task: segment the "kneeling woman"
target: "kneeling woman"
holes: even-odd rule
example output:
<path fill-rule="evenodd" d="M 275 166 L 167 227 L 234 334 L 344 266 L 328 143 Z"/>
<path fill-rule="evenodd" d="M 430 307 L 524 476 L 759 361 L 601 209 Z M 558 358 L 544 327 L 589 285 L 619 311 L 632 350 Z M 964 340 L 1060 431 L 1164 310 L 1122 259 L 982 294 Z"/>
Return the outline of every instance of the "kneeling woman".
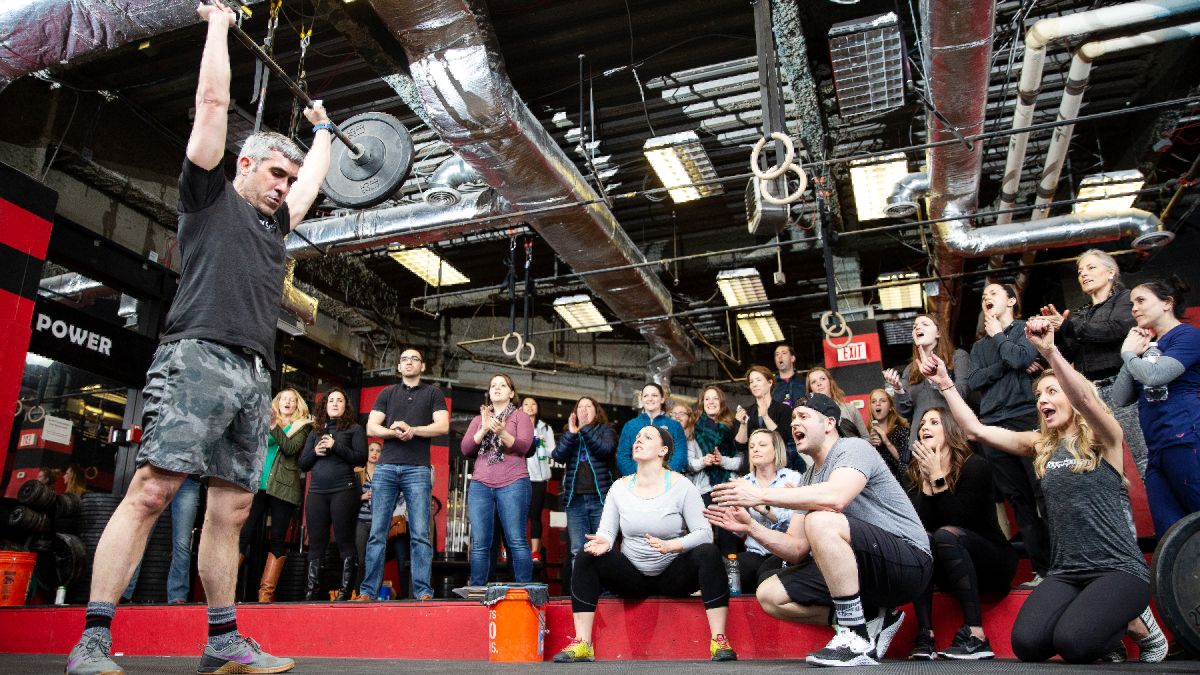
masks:
<path fill-rule="evenodd" d="M 1012 648 L 1020 660 L 1040 662 L 1059 654 L 1068 663 L 1089 663 L 1122 648 L 1121 639 L 1127 628 L 1142 648 L 1142 661 L 1159 661 L 1166 655 L 1166 642 L 1149 611 L 1149 570 L 1136 541 L 1129 515 L 1130 503 L 1123 471 L 1122 428 L 1100 399 L 1096 388 L 1071 366 L 1055 346 L 1050 322 L 1037 317 L 1027 322 L 1024 333 L 1050 365 L 1035 384 L 1036 404 L 1040 419 L 1040 431 L 1014 431 L 982 424 L 954 387 L 943 362 L 934 355 L 922 362 L 923 373 L 943 392 L 952 413 L 969 437 L 1014 455 L 1030 455 L 1044 494 L 1051 540 L 1051 570 L 1025 602 L 1012 628 Z"/>
<path fill-rule="evenodd" d="M 572 577 L 572 603 L 575 638 L 553 658 L 557 662 L 593 661 L 592 630 L 598 601 L 602 587 L 624 598 L 643 598 L 653 595 L 685 598 L 700 589 L 710 628 L 710 657 L 715 661 L 736 660 L 736 655 L 724 634 L 728 612 L 729 590 L 724 564 L 714 543 L 711 526 L 703 515 L 703 501 L 695 485 L 681 474 L 666 469 L 676 441 L 661 427 L 647 426 L 638 432 L 631 452 L 637 471 L 613 484 L 606 499 L 599 529 L 587 538 L 583 554 L 576 559 Z M 624 537 L 619 551 L 613 549 L 618 536 Z"/>
<path fill-rule="evenodd" d="M 923 414 L 912 449 L 913 458 L 907 469 L 910 497 L 929 536 L 935 564 L 935 581 L 959 600 L 964 620 L 950 647 L 941 653 L 944 658 L 964 660 L 992 658 L 994 654 L 984 633 L 979 597 L 980 591 L 1007 593 L 1017 564 L 1017 555 L 998 526 L 990 467 L 983 457 L 972 452 L 960 427 L 944 408 L 933 407 Z M 930 660 L 935 656 L 932 616 L 933 583 L 914 603 L 918 631 L 911 659 Z"/>

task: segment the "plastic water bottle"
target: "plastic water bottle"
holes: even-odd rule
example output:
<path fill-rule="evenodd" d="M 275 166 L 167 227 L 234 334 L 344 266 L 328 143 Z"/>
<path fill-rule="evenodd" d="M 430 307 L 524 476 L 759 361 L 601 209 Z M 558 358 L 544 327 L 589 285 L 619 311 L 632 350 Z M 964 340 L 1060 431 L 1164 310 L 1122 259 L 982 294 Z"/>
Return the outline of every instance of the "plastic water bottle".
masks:
<path fill-rule="evenodd" d="M 727 574 L 731 596 L 737 596 L 741 595 L 741 591 L 740 568 L 737 559 L 736 554 L 728 554 L 726 562 Z"/>
<path fill-rule="evenodd" d="M 1167 400 L 1168 396 L 1168 387 L 1164 385 L 1160 386 L 1144 386 L 1143 391 L 1146 401 L 1152 403 L 1159 403 Z M 1157 342 L 1150 342 L 1148 348 L 1141 358 L 1150 363 L 1157 363 L 1162 355 L 1162 353 L 1158 346 Z"/>
<path fill-rule="evenodd" d="M 66 605 L 66 592 L 67 590 L 65 586 L 59 586 L 56 591 L 54 603 L 56 605 Z"/>

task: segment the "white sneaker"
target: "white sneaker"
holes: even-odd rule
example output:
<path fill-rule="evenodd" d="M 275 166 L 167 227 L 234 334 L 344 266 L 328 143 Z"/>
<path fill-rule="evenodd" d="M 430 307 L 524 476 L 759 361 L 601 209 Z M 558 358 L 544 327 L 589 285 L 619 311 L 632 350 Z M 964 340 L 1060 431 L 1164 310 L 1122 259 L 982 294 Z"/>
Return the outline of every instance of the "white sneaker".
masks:
<path fill-rule="evenodd" d="M 1142 662 L 1155 663 L 1163 661 L 1167 655 L 1169 648 L 1168 642 L 1165 636 L 1154 617 L 1149 605 L 1140 616 L 1141 620 L 1145 623 L 1149 633 L 1146 637 L 1136 640 L 1140 650 L 1139 660 Z"/>
<path fill-rule="evenodd" d="M 889 647 L 905 618 L 905 613 L 897 609 L 891 608 L 883 608 L 875 618 L 867 622 L 867 628 L 868 634 L 874 646 L 873 656 L 879 660 L 883 659 Z"/>
<path fill-rule="evenodd" d="M 834 667 L 845 666 L 855 666 L 878 665 L 877 660 L 872 656 L 876 646 L 853 630 L 840 626 L 834 626 L 835 635 L 825 647 L 808 655 L 805 660 L 809 665 Z"/>

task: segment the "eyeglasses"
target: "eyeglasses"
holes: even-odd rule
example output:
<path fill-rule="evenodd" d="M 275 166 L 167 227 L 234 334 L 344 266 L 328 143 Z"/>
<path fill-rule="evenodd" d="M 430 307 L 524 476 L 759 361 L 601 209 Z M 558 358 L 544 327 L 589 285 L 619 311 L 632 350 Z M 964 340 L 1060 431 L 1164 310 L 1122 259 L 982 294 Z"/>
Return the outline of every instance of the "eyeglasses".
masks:
<path fill-rule="evenodd" d="M 677 411 L 679 412 L 674 412 L 669 415 L 672 417 L 689 417 L 692 415 L 688 412 L 684 411 Z"/>
<path fill-rule="evenodd" d="M 421 357 L 417 356 L 401 356 L 399 359 L 400 362 L 409 362 L 418 363 L 422 361 Z"/>

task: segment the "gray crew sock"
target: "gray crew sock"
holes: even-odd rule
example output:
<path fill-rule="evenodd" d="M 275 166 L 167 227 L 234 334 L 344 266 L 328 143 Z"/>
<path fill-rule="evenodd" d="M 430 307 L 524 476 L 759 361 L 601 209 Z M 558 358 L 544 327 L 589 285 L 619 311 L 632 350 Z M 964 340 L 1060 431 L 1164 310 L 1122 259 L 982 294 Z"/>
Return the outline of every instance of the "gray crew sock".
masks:
<path fill-rule="evenodd" d="M 216 608 L 208 607 L 208 616 L 209 632 L 208 643 L 214 650 L 219 651 L 235 641 L 240 637 L 236 625 L 236 611 L 235 606 L 231 606 Z"/>
<path fill-rule="evenodd" d="M 116 608 L 114 603 L 99 601 L 90 601 L 87 606 L 85 616 L 85 628 L 81 638 L 98 637 L 111 639 L 110 627 Z"/>

